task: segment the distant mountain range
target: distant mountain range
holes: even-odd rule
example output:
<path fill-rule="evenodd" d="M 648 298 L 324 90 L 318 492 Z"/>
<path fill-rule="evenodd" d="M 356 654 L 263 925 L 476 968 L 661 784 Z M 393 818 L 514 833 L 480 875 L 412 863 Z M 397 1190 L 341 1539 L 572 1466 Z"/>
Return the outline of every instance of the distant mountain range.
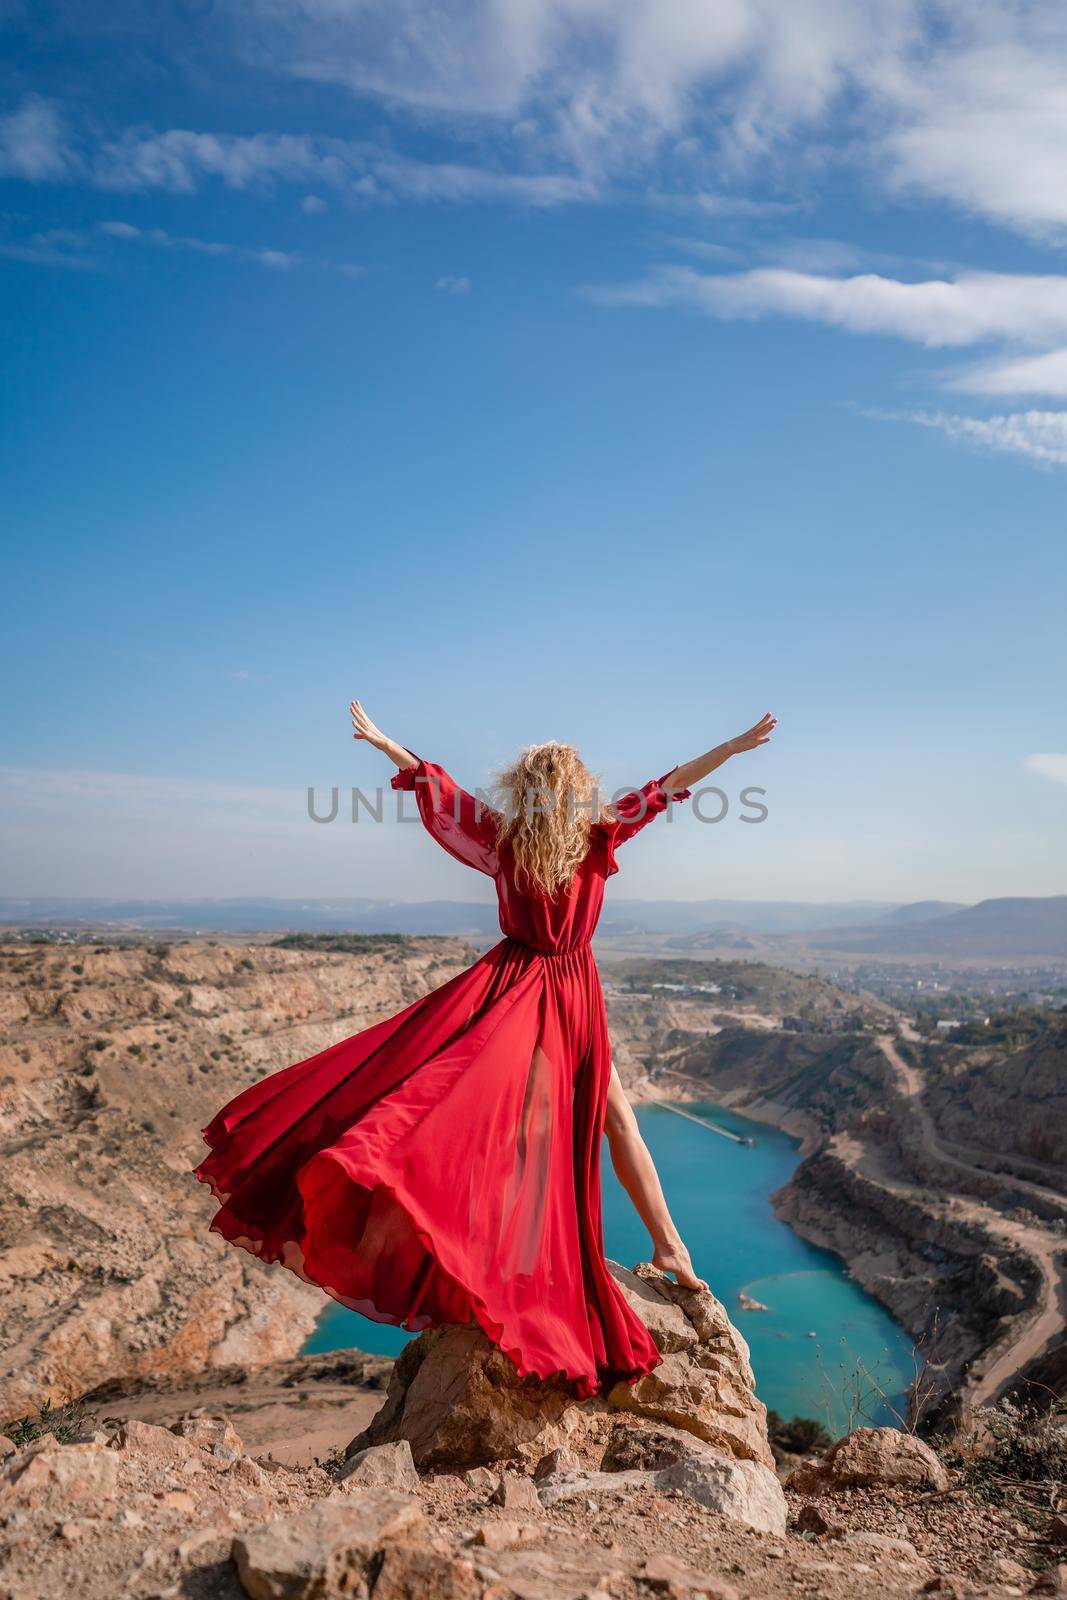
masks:
<path fill-rule="evenodd" d="M 814 950 L 890 956 L 918 955 L 948 958 L 988 958 L 1067 957 L 1067 895 L 1035 898 L 993 898 L 968 907 L 942 909 L 926 915 L 912 916 L 920 906 L 904 906 L 888 917 L 859 928 L 840 925 L 837 930 L 815 933 L 808 942 Z"/>
<path fill-rule="evenodd" d="M 498 932 L 495 899 L 487 897 L 484 902 L 429 901 L 413 902 L 351 898 L 333 900 L 256 898 L 176 901 L 76 899 L 54 898 L 0 899 L 0 924 L 68 926 L 114 924 L 130 927 L 234 932 L 299 931 L 341 931 L 452 934 Z M 694 933 L 738 929 L 764 934 L 783 934 L 875 924 L 886 918 L 906 917 L 911 907 L 868 901 L 825 903 L 717 900 L 684 902 L 611 899 L 604 910 L 600 929 L 606 933 Z M 923 907 L 958 908 L 925 901 Z"/>
<path fill-rule="evenodd" d="M 898 904 L 862 901 L 838 903 L 710 900 L 692 902 L 609 900 L 600 925 L 602 935 L 619 940 L 670 934 L 676 951 L 689 937 L 704 947 L 718 935 L 753 935 L 785 954 L 790 950 L 849 956 L 980 958 L 1067 957 L 1067 896 L 989 899 L 970 907 L 940 900 Z M 52 927 L 235 933 L 344 931 L 445 934 L 492 939 L 498 931 L 495 905 L 489 902 L 290 899 L 257 898 L 173 901 L 0 897 L 0 923 L 9 927 Z"/>

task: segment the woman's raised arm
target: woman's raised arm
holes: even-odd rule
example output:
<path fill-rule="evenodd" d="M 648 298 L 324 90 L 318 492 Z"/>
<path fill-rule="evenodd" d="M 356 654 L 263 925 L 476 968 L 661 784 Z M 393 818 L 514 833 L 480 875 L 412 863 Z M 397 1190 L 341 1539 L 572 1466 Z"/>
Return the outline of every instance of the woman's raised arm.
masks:
<path fill-rule="evenodd" d="M 777 719 L 767 712 L 760 721 L 746 732 L 713 748 L 704 754 L 675 768 L 664 780 L 664 788 L 669 792 L 690 788 L 726 762 L 732 756 L 757 747 L 768 742 L 777 724 Z"/>
<path fill-rule="evenodd" d="M 441 766 L 419 757 L 405 747 L 383 734 L 369 718 L 358 701 L 353 701 L 350 707 L 355 738 L 365 740 L 386 755 L 399 768 L 391 783 L 393 790 L 414 792 L 421 820 L 426 829 L 447 852 L 462 863 L 492 876 L 496 875 L 499 864 L 497 845 L 497 814 L 479 799 L 463 790 Z"/>
<path fill-rule="evenodd" d="M 352 725 L 355 730 L 353 736 L 356 740 L 363 740 L 377 748 L 402 771 L 418 765 L 418 760 L 414 754 L 382 733 L 366 714 L 358 700 L 352 700 L 350 707 Z"/>

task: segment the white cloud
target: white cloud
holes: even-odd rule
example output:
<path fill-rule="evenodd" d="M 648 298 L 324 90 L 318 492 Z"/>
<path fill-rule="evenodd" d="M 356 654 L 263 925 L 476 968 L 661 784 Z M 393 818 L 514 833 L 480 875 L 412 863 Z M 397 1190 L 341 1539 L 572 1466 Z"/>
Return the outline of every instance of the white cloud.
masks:
<path fill-rule="evenodd" d="M 21 237 L 0 237 L 0 257 L 33 265 L 95 271 L 101 264 L 91 250 L 92 238 L 76 229 L 51 228 Z"/>
<path fill-rule="evenodd" d="M 251 258 L 274 271 L 285 271 L 298 264 L 301 258 L 293 253 L 266 248 L 252 251 Z"/>
<path fill-rule="evenodd" d="M 270 189 L 278 183 L 318 183 L 368 201 L 407 199 L 424 202 L 512 202 L 539 208 L 595 198 L 595 189 L 588 181 L 568 175 L 499 171 L 457 162 L 422 162 L 362 142 L 300 135 L 255 134 L 251 135 L 209 134 L 177 129 L 160 132 L 132 129 L 98 149 L 91 163 L 91 181 L 103 189 L 124 192 L 159 189 L 192 194 L 205 179 L 215 179 L 236 190 Z M 324 201 L 310 209 L 324 209 Z"/>
<path fill-rule="evenodd" d="M 300 0 L 225 0 L 239 48 L 260 65 L 350 87 L 358 94 L 454 128 L 464 120 L 473 138 L 503 132 L 590 177 L 625 177 L 665 160 L 690 192 L 760 172 L 778 184 L 785 173 L 832 160 L 830 141 L 890 186 L 910 188 L 1028 232 L 1065 227 L 1067 216 L 1061 151 L 1067 104 L 1067 16 L 1059 0 L 882 0 L 873 27 L 869 0 L 672 0 L 439 0 L 431 7 L 422 0 Z"/>
<path fill-rule="evenodd" d="M 1067 785 L 1067 754 L 1057 753 L 1038 754 L 1026 756 L 1024 763 L 1026 768 L 1056 783 Z"/>
<path fill-rule="evenodd" d="M 1067 466 L 1067 411 L 1033 411 L 979 418 L 939 412 L 917 411 L 901 414 L 881 413 L 881 420 L 904 420 L 940 431 L 955 442 L 967 443 L 989 451 L 1020 456 L 1039 466 Z"/>
<path fill-rule="evenodd" d="M 887 131 L 883 150 L 891 181 L 935 197 L 948 197 L 962 207 L 1038 236 L 1067 226 L 1067 197 L 1062 156 L 1067 108 L 1067 15 L 1056 0 L 1020 5 L 997 0 L 991 4 L 941 8 L 966 22 L 912 74 L 893 83 L 896 125 Z"/>
<path fill-rule="evenodd" d="M 721 318 L 754 318 L 774 314 L 823 323 L 859 333 L 891 335 L 931 347 L 963 346 L 997 338 L 1033 342 L 1067 335 L 1067 276 L 1012 275 L 985 273 L 961 274 L 954 279 L 907 282 L 874 274 L 838 277 L 778 268 L 761 268 L 742 273 L 704 274 L 690 268 L 670 267 L 634 284 L 589 291 L 598 300 L 611 304 L 691 306 Z"/>
<path fill-rule="evenodd" d="M 240 19 L 238 36 L 251 58 L 305 77 L 331 81 L 426 117 L 493 119 L 522 131 L 587 173 L 625 169 L 669 140 L 678 145 L 711 135 L 732 165 L 763 154 L 796 129 L 819 118 L 852 81 L 870 74 L 881 51 L 904 52 L 918 0 L 883 0 L 875 31 L 865 0 L 722 0 L 715 6 L 696 0 L 558 0 L 442 0 L 364 0 L 357 5 L 317 0 L 282 7 L 276 0 L 229 0 L 229 15 Z"/>
<path fill-rule="evenodd" d="M 11 177 L 33 182 L 62 180 L 75 170 L 75 158 L 68 147 L 61 118 L 57 109 L 52 103 L 35 96 L 28 96 L 20 107 L 0 119 L 0 177 Z"/>
<path fill-rule="evenodd" d="M 300 203 L 302 211 L 307 215 L 316 215 L 324 213 L 327 209 L 326 203 L 320 196 L 309 194 L 303 197 Z"/>
<path fill-rule="evenodd" d="M 1067 227 L 1062 151 L 1067 105 L 1067 10 L 1056 0 L 880 0 L 875 26 L 866 0 L 530 0 L 214 0 L 210 46 L 264 72 L 340 84 L 420 128 L 433 124 L 477 156 L 434 173 L 382 151 L 353 162 L 350 144 L 297 134 L 224 135 L 184 130 L 127 129 L 94 155 L 95 182 L 124 189 L 157 187 L 188 191 L 211 172 L 235 188 L 277 180 L 329 187 L 350 183 L 368 196 L 501 200 L 543 205 L 590 199 L 616 185 L 664 202 L 697 205 L 718 216 L 756 215 L 796 202 L 819 174 L 843 162 L 883 187 L 945 201 L 1023 232 L 1062 235 Z M 73 155 L 53 106 L 30 100 L 0 127 L 3 171 L 36 180 L 64 178 L 90 159 Z M 94 32 L 128 26 L 130 4 L 117 0 L 106 12 L 91 7 Z M 63 23 L 73 36 L 82 24 L 70 5 Z"/>
<path fill-rule="evenodd" d="M 355 264 L 334 262 L 326 259 L 306 257 L 294 252 L 267 247 L 256 248 L 240 247 L 227 242 L 205 239 L 194 236 L 172 234 L 161 228 L 143 229 L 121 220 L 107 220 L 100 224 L 100 231 L 124 243 L 139 244 L 174 251 L 187 251 L 211 257 L 231 258 L 254 263 L 276 272 L 284 272 L 301 266 L 324 269 L 353 277 L 361 276 L 364 269 Z"/>
<path fill-rule="evenodd" d="M 995 359 L 945 376 L 945 386 L 956 391 L 979 395 L 1044 395 L 1057 398 L 1067 398 L 1067 348 L 1061 348 L 1038 355 Z"/>
<path fill-rule="evenodd" d="M 435 286 L 437 290 L 450 295 L 465 295 L 470 293 L 472 289 L 472 280 L 466 276 L 454 276 L 442 275 L 437 278 Z"/>

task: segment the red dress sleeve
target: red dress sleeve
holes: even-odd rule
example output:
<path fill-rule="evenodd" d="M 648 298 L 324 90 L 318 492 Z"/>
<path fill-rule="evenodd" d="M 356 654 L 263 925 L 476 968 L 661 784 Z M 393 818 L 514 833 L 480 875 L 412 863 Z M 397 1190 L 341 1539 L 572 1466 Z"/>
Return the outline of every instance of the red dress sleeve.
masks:
<path fill-rule="evenodd" d="M 605 839 L 607 859 L 606 877 L 612 875 L 619 870 L 615 858 L 615 848 L 630 839 L 658 815 L 667 809 L 671 801 L 683 801 L 690 798 L 691 790 L 683 789 L 669 793 L 664 786 L 673 769 L 659 778 L 648 782 L 639 790 L 631 791 L 614 803 L 615 819 L 599 824 Z"/>
<path fill-rule="evenodd" d="M 414 767 L 399 770 L 390 782 L 393 790 L 414 791 L 421 819 L 427 830 L 446 851 L 462 863 L 492 876 L 498 872 L 496 813 L 489 807 L 459 787 L 445 770 L 437 764 L 419 759 Z"/>

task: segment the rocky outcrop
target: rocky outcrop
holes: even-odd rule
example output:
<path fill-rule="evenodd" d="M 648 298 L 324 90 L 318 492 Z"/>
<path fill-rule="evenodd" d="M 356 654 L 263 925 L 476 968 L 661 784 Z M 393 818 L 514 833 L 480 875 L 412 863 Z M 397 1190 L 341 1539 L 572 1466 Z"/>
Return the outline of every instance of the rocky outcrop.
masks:
<path fill-rule="evenodd" d="M 950 1478 L 945 1467 L 930 1447 L 918 1437 L 895 1429 L 862 1427 L 831 1445 L 820 1459 L 802 1464 L 788 1477 L 788 1489 L 808 1495 L 824 1495 L 846 1490 L 898 1488 L 941 1491 L 949 1488 Z"/>
<path fill-rule="evenodd" d="M 541 1504 L 639 1485 L 678 1490 L 695 1501 L 767 1532 L 784 1528 L 784 1506 L 767 1437 L 765 1408 L 756 1397 L 747 1346 L 714 1295 L 683 1290 L 649 1265 L 629 1272 L 612 1262 L 611 1269 L 625 1296 L 650 1330 L 664 1359 L 655 1371 L 633 1384 L 619 1383 L 606 1395 L 579 1403 L 565 1384 L 520 1379 L 513 1364 L 476 1328 L 445 1328 L 421 1335 L 398 1358 L 383 1409 L 349 1447 L 349 1459 L 365 1459 L 369 1447 L 406 1442 L 418 1467 L 450 1470 L 510 1462 L 537 1468 Z M 544 1457 L 557 1452 L 545 1471 Z"/>
<path fill-rule="evenodd" d="M 0 1199 L 0 1297 L 4 1305 L 5 1349 L 0 1361 L 0 1421 L 26 1415 L 45 1399 L 60 1403 L 113 1379 L 127 1382 L 233 1364 L 249 1367 L 297 1354 L 322 1307 L 321 1294 L 291 1274 L 263 1266 L 206 1231 L 214 1202 L 190 1175 L 203 1150 L 199 1131 L 224 1102 L 257 1078 L 305 1057 L 399 1009 L 458 970 L 468 953 L 459 940 L 408 940 L 367 955 L 193 942 L 135 946 L 0 947 L 0 1157 L 5 1177 Z"/>
<path fill-rule="evenodd" d="M 688 1292 L 651 1267 L 639 1266 L 632 1274 L 613 1266 L 614 1273 L 632 1307 L 649 1328 L 663 1357 L 660 1365 L 633 1385 L 619 1384 L 609 1395 L 609 1406 L 635 1416 L 684 1430 L 729 1455 L 773 1467 L 774 1459 L 767 1440 L 765 1406 L 755 1398 L 755 1383 L 746 1342 L 732 1324 L 722 1304 L 708 1291 Z"/>

